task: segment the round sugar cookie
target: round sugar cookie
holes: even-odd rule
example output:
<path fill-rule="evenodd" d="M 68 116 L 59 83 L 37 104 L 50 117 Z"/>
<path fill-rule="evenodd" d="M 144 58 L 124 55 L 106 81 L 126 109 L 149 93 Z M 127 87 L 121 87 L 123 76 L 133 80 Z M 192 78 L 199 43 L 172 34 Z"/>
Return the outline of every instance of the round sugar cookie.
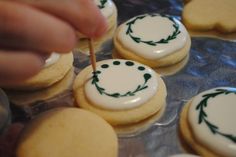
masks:
<path fill-rule="evenodd" d="M 71 90 L 71 87 L 75 76 L 74 72 L 74 68 L 71 68 L 69 72 L 65 75 L 65 77 L 61 80 L 52 85 L 51 86 L 44 89 L 33 91 L 6 91 L 7 94 L 10 100 L 14 105 L 19 106 L 28 106 L 32 105 L 36 102 L 48 100 L 57 96 L 67 91 Z"/>
<path fill-rule="evenodd" d="M 58 57 L 54 55 L 53 55 L 51 59 L 50 57 L 48 62 L 46 61 L 45 65 L 46 65 L 38 74 L 27 80 L 19 84 L 15 85 L 11 87 L 5 87 L 8 89 L 15 90 L 28 91 L 32 91 L 46 88 L 59 81 L 65 76 L 72 67 L 73 61 L 73 54 L 71 53 L 67 53 L 69 54 L 63 54 Z M 50 62 L 52 62 L 53 63 L 48 63 Z"/>
<path fill-rule="evenodd" d="M 112 127 L 105 121 L 100 117 L 95 114 L 88 111 L 76 108 L 58 108 L 56 109 L 50 110 L 41 114 L 30 122 L 22 132 L 19 138 L 16 150 L 16 157 L 44 157 L 48 156 L 53 157 L 118 157 L 118 142 L 117 137 Z"/>
<path fill-rule="evenodd" d="M 97 5 L 100 10 L 102 14 L 107 20 L 108 25 L 107 32 L 101 37 L 97 39 L 94 39 L 93 43 L 95 51 L 96 52 L 97 52 L 102 48 L 103 44 L 104 44 L 111 39 L 112 39 L 113 36 L 117 27 L 117 9 L 114 2 L 111 0 L 95 0 L 96 5 Z M 77 46 L 78 50 L 83 53 L 87 55 L 89 55 L 88 38 L 83 35 L 79 33 L 78 34 L 79 40 Z"/>
<path fill-rule="evenodd" d="M 230 156 L 232 157 L 236 156 L 236 139 L 235 141 L 236 130 L 235 123 L 236 107 L 235 103 L 236 99 L 236 88 L 224 87 L 218 87 L 205 91 L 201 93 L 196 96 L 184 106 L 180 118 L 180 128 L 179 126 L 181 140 L 183 144 L 183 146 L 187 148 L 187 152 L 189 150 L 194 152 L 202 156 L 213 157 L 226 157 Z"/>
<path fill-rule="evenodd" d="M 184 26 L 176 19 L 169 16 L 156 14 L 145 14 L 136 16 L 119 26 L 117 30 L 113 39 L 115 50 L 121 57 L 127 59 L 134 60 L 154 68 L 161 67 L 169 66 L 179 62 L 185 58 L 189 52 L 191 44 L 191 40 L 189 35 Z"/>
<path fill-rule="evenodd" d="M 155 124 L 156 121 L 162 117 L 165 111 L 166 103 L 160 110 L 149 117 L 143 120 L 136 123 L 125 125 L 123 125 L 113 126 L 114 130 L 115 130 L 119 137 L 132 137 L 138 135 L 138 134 L 147 130 L 154 124 Z"/>
<path fill-rule="evenodd" d="M 92 71 L 92 67 L 90 66 L 81 71 L 76 78 L 73 87 L 74 96 L 76 101 L 76 104 L 82 108 L 89 110 L 96 113 L 102 117 L 114 126 L 118 126 L 127 125 L 138 123 L 150 117 L 159 111 L 165 106 L 166 100 L 166 89 L 165 85 L 163 81 L 157 73 L 150 68 L 144 65 L 134 61 L 117 59 L 112 59 L 108 60 L 105 60 L 97 63 L 97 67 L 96 76 Z"/>
<path fill-rule="evenodd" d="M 182 16 L 183 22 L 186 27 L 188 30 L 191 36 L 196 37 L 209 37 L 216 38 L 233 41 L 236 41 L 236 21 L 234 17 L 236 13 L 235 10 L 236 5 L 236 1 L 232 0 L 224 0 L 226 1 L 218 0 L 185 0 L 186 2 L 183 9 Z"/>
<path fill-rule="evenodd" d="M 100 10 L 102 14 L 107 20 L 108 26 L 108 30 L 112 29 L 115 25 L 116 28 L 117 22 L 117 9 L 115 3 L 111 0 L 95 0 L 96 5 L 97 5 Z"/>

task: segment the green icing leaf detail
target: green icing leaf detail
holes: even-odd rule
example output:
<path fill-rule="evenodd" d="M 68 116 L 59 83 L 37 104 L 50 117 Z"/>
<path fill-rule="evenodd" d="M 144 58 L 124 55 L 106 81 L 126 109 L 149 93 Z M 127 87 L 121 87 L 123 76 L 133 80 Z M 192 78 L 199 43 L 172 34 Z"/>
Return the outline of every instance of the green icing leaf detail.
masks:
<path fill-rule="evenodd" d="M 234 94 L 236 94 L 236 90 L 226 89 L 216 89 L 214 93 L 212 93 L 206 94 L 202 96 L 203 98 L 200 102 L 195 108 L 198 112 L 199 110 L 198 123 L 200 126 L 203 123 L 207 124 L 206 125 L 213 134 L 217 134 L 222 136 L 230 140 L 235 143 L 236 143 L 236 136 L 234 135 L 224 133 L 220 131 L 219 127 L 212 123 L 208 120 L 207 119 L 207 115 L 205 111 L 204 110 L 208 105 L 208 100 L 222 94 L 226 94 L 225 95 L 233 93 Z"/>
<path fill-rule="evenodd" d="M 105 4 L 107 3 L 107 0 L 100 0 L 100 4 L 98 5 L 99 9 L 101 9 L 105 8 Z"/>
<path fill-rule="evenodd" d="M 166 44 L 170 42 L 168 41 L 172 41 L 170 40 L 176 39 L 177 35 L 181 33 L 180 29 L 179 31 L 179 26 L 174 19 L 174 18 L 165 15 L 153 14 L 149 15 L 151 14 L 147 15 L 144 15 L 138 16 L 132 20 L 126 23 L 127 27 L 128 26 L 126 31 L 126 35 L 128 35 L 131 39 L 137 43 L 143 43 L 147 44 L 151 46 L 156 46 L 158 44 Z M 143 40 L 139 37 L 133 35 L 132 25 L 134 25 L 137 20 L 140 20 L 146 17 L 148 16 L 152 16 L 150 17 L 159 16 L 165 17 L 169 19 L 173 22 L 174 32 L 166 38 L 162 39 L 161 39 L 158 41 L 153 41 L 151 40 L 147 41 Z"/>

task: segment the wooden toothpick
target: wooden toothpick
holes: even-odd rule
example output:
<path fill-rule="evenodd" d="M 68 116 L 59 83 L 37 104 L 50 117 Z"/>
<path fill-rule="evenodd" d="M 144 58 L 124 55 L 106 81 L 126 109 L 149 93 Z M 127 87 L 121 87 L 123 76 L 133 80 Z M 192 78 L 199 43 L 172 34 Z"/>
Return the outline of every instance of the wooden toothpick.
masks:
<path fill-rule="evenodd" d="M 94 50 L 93 41 L 91 38 L 87 40 L 89 40 L 89 47 L 90 59 L 91 65 L 92 63 L 93 72 L 96 72 L 96 58 Z"/>

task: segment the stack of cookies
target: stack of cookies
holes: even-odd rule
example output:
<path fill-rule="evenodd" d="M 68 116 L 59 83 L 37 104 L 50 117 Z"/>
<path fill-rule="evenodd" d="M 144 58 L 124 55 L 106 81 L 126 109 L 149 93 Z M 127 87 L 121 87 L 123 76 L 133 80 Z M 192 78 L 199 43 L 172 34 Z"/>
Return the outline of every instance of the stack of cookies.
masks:
<path fill-rule="evenodd" d="M 10 100 L 13 104 L 20 106 L 30 105 L 35 102 L 40 101 L 47 100 L 56 96 L 57 96 L 65 91 L 69 90 L 73 81 L 74 76 L 73 59 L 73 55 L 72 53 L 64 54 L 52 53 L 49 57 L 45 62 L 44 68 L 36 75 L 29 79 L 21 83 L 14 86 L 5 88 Z"/>
<path fill-rule="evenodd" d="M 180 119 L 180 138 L 185 149 L 190 152 L 198 154 L 205 157 L 231 157 L 235 156 L 236 148 L 236 139 L 235 132 L 236 128 L 235 123 L 236 107 L 235 103 L 236 99 L 236 88 L 224 87 L 220 87 L 212 89 L 202 92 L 189 101 L 184 107 L 181 114 Z"/>
<path fill-rule="evenodd" d="M 82 70 L 76 78 L 73 87 L 74 95 L 77 105 L 82 108 L 92 111 L 102 117 L 114 127 L 117 133 L 121 135 L 140 132 L 138 131 L 145 129 L 162 115 L 165 108 L 167 94 L 165 84 L 159 75 L 149 67 L 140 63 L 131 60 L 111 59 L 109 60 L 105 60 L 97 63 L 97 71 L 93 73 L 92 67 L 90 66 Z"/>
<path fill-rule="evenodd" d="M 154 14 L 143 14 L 132 18 L 119 26 L 114 37 L 114 47 L 113 58 L 123 58 L 137 61 L 153 68 L 159 73 L 163 71 L 167 74 L 172 74 L 176 72 L 182 68 L 186 63 L 188 56 L 191 44 L 191 40 L 189 35 L 184 26 L 176 19 L 172 17 L 166 15 Z"/>
<path fill-rule="evenodd" d="M 107 20 L 108 24 L 108 26 L 106 34 L 99 38 L 94 40 L 94 46 L 96 51 L 94 52 L 98 52 L 101 49 L 103 44 L 104 44 L 112 38 L 117 26 L 117 10 L 115 5 L 112 0 L 95 0 L 95 2 L 98 7 L 103 15 Z M 78 34 L 79 41 L 78 42 L 77 46 L 79 51 L 83 53 L 89 55 L 88 38 L 81 34 Z"/>

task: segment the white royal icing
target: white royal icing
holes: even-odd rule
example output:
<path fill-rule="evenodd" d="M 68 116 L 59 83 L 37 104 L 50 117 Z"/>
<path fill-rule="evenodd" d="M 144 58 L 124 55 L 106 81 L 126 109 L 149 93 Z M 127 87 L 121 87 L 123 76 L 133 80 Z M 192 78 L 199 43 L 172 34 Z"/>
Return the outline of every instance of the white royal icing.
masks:
<path fill-rule="evenodd" d="M 236 88 L 219 87 L 221 88 L 215 88 L 201 93 L 194 98 L 192 102 L 188 113 L 188 117 L 189 123 L 193 131 L 194 135 L 198 141 L 214 152 L 221 155 L 231 157 L 236 157 L 236 141 L 234 142 L 230 139 L 221 134 L 233 135 L 236 139 L 236 122 L 235 124 L 236 116 Z M 224 93 L 219 94 L 214 97 L 210 97 L 207 101 L 207 106 L 202 108 L 207 116 L 203 116 L 204 120 L 199 124 L 199 120 L 200 108 L 196 109 L 198 105 L 204 103 L 200 103 L 205 97 L 206 99 L 206 94 L 215 93 L 220 92 L 216 89 L 225 89 L 230 90 L 235 92 L 233 93 L 228 93 L 224 94 Z M 214 128 L 212 129 L 218 131 L 214 134 L 207 123 L 208 122 L 214 125 L 219 128 Z"/>
<path fill-rule="evenodd" d="M 100 8 L 101 13 L 102 11 L 103 16 L 107 18 L 111 16 L 113 14 L 114 10 L 115 7 L 113 2 L 110 0 L 106 0 L 105 5 L 104 3 L 104 8 Z M 103 0 L 95 0 L 95 2 L 97 6 L 101 6 L 101 1 Z"/>
<path fill-rule="evenodd" d="M 128 48 L 134 53 L 135 53 L 140 56 L 147 59 L 158 59 L 162 57 L 166 56 L 184 47 L 187 41 L 188 35 L 188 34 L 185 28 L 178 20 L 174 19 L 174 21 L 175 21 L 177 26 L 179 25 L 179 29 L 180 33 L 178 34 L 177 35 L 175 39 L 172 39 L 167 42 L 169 43 L 157 43 L 156 46 L 150 45 L 146 43 L 141 42 L 137 43 L 126 33 L 129 28 L 130 25 L 132 30 L 130 34 L 135 37 L 137 37 L 144 41 L 154 41 L 156 42 L 161 40 L 162 39 L 166 39 L 169 37 L 167 36 L 172 36 L 176 29 L 173 27 L 174 23 L 174 22 L 170 20 L 168 17 L 164 17 L 157 14 L 153 14 L 157 16 L 153 16 L 146 14 L 143 15 L 140 15 L 133 18 L 121 25 L 120 30 L 118 34 L 118 39 L 122 44 L 123 46 Z M 129 21 L 130 22 L 136 19 L 136 17 L 140 17 L 141 16 L 145 16 L 145 17 L 141 19 L 137 19 L 133 24 L 129 25 Z"/>
<path fill-rule="evenodd" d="M 59 60 L 60 56 L 60 54 L 53 52 L 46 60 L 44 66 L 44 68 L 48 67 L 54 64 Z"/>
<path fill-rule="evenodd" d="M 110 59 L 111 60 L 106 60 L 99 63 L 100 66 L 97 66 L 97 70 L 102 72 L 98 74 L 99 82 L 98 81 L 99 87 L 104 88 L 106 93 L 112 94 L 117 93 L 124 94 L 129 91 L 134 92 L 138 86 L 144 87 L 143 85 L 148 86 L 145 89 L 135 92 L 133 96 L 125 96 L 117 98 L 115 97 L 109 96 L 103 93 L 101 95 L 93 83 L 92 85 L 92 78 L 85 84 L 85 92 L 87 97 L 93 104 L 105 109 L 116 110 L 120 110 L 129 109 L 137 107 L 141 105 L 151 98 L 157 91 L 158 86 L 156 73 L 148 67 L 139 63 L 132 61 L 118 59 L 114 60 Z M 147 76 L 147 75 L 152 76 L 145 82 L 144 75 Z M 127 66 L 126 63 L 131 63 L 129 62 L 135 63 L 131 66 Z M 108 65 L 108 68 L 102 68 L 103 65 Z M 114 65 L 115 62 L 119 62 L 119 65 Z M 139 70 L 141 66 L 143 70 Z M 91 75 L 87 77 L 91 78 Z"/>

